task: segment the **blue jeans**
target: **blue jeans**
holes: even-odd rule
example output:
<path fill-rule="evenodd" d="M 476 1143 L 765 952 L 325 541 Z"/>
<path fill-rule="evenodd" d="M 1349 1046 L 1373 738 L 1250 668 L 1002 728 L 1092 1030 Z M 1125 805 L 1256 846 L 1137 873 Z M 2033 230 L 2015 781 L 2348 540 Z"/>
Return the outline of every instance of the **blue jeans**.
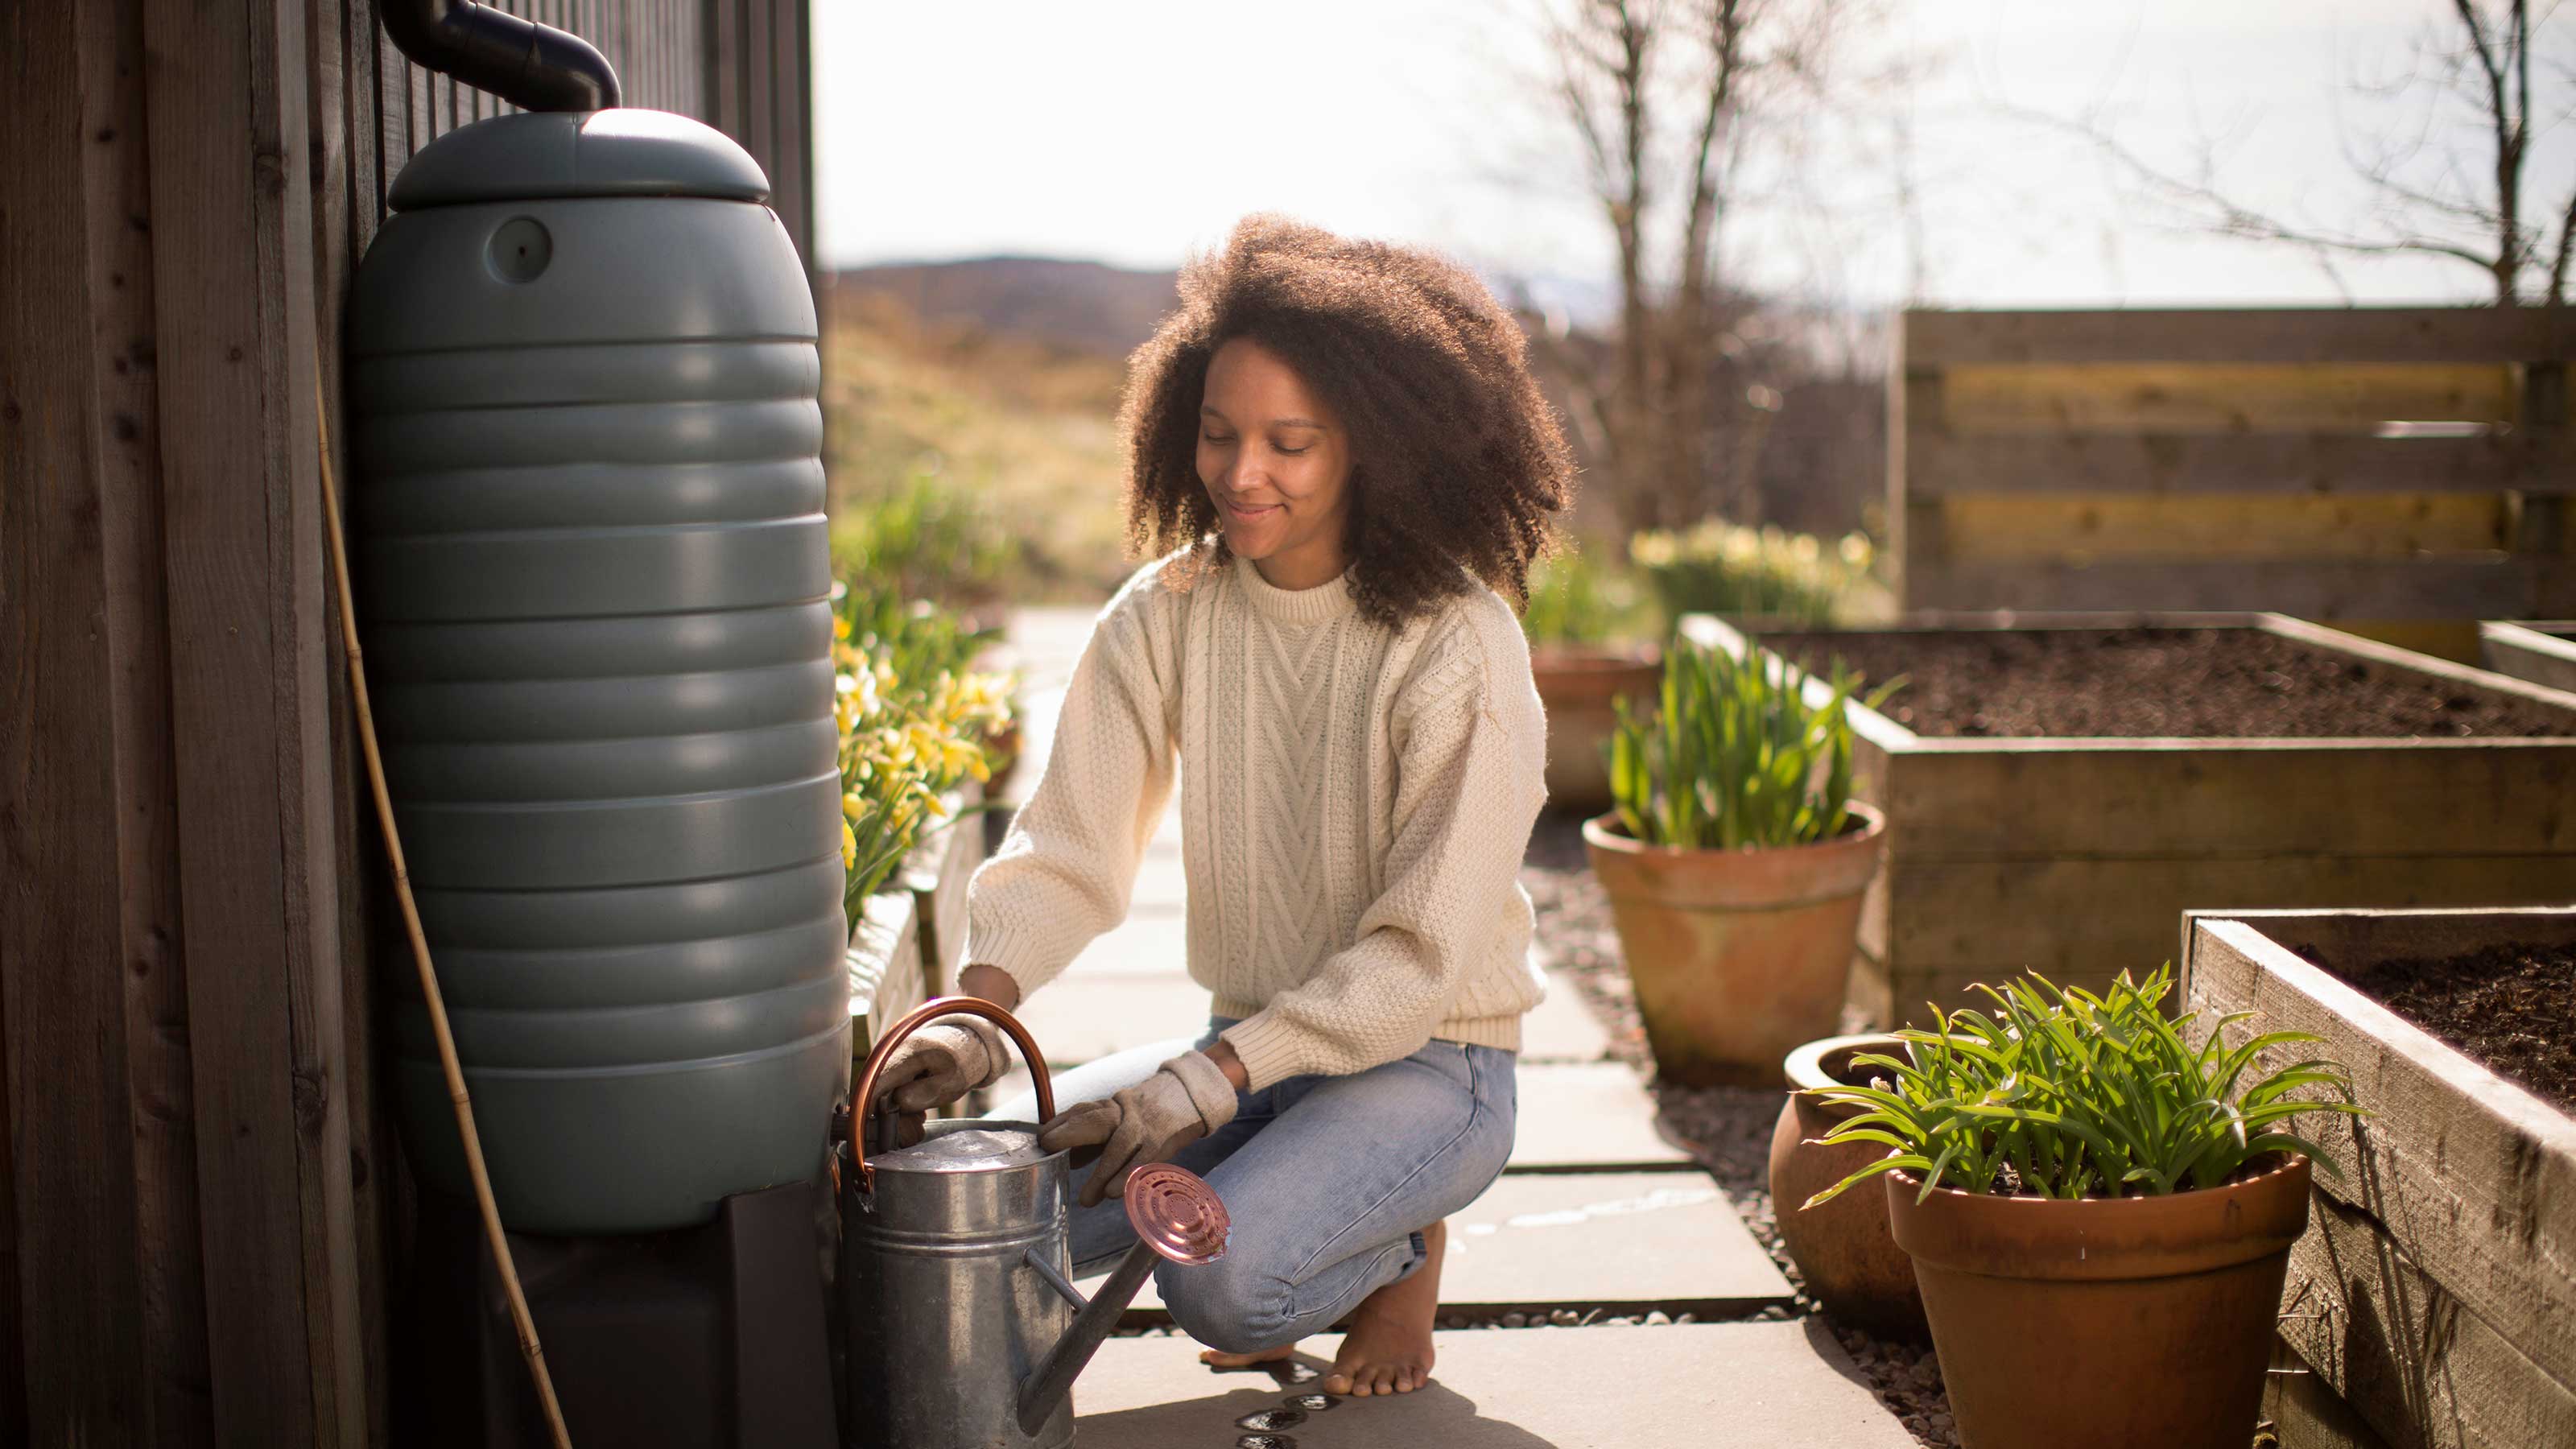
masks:
<path fill-rule="evenodd" d="M 1238 1115 L 1225 1128 L 1182 1149 L 1174 1161 L 1206 1179 L 1227 1206 L 1232 1228 L 1226 1255 L 1200 1267 L 1161 1263 L 1156 1270 L 1157 1291 L 1179 1325 L 1203 1344 L 1228 1352 L 1261 1352 L 1328 1329 L 1374 1290 L 1412 1274 L 1427 1260 L 1419 1230 L 1472 1204 L 1502 1171 L 1512 1148 L 1516 1114 L 1515 1053 L 1435 1039 L 1405 1058 L 1348 1076 L 1301 1075 L 1238 1097 Z M 1055 1078 L 1057 1109 L 1104 1097 L 1150 1077 L 1163 1061 L 1191 1048 L 1206 1049 L 1233 1020 L 1214 1017 L 1206 1034 L 1123 1051 Z M 1077 1276 L 1106 1272 L 1136 1240 L 1119 1197 L 1071 1210 L 1071 1256 Z M 1000 1120 L 1031 1121 L 1037 1106 L 1025 1093 L 990 1114 Z"/>

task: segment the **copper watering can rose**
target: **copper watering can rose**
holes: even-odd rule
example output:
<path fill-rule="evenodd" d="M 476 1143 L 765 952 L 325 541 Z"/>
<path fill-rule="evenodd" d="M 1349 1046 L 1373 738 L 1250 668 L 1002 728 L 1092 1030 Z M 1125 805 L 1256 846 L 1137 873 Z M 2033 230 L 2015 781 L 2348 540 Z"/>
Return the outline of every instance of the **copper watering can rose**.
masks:
<path fill-rule="evenodd" d="M 1223 1256 L 1230 1224 L 1224 1205 L 1201 1178 L 1173 1164 L 1150 1164 L 1131 1172 L 1122 1200 L 1138 1241 L 1088 1300 L 1069 1281 L 1069 1157 L 1037 1146 L 1036 1124 L 961 1119 L 934 1123 L 919 1144 L 870 1153 L 865 1128 L 867 1107 L 894 1046 L 937 1016 L 963 1012 L 992 1021 L 1011 1037 L 1032 1072 L 1040 1121 L 1056 1114 L 1050 1074 L 1031 1036 L 1007 1010 L 981 998 L 951 997 L 929 1001 L 893 1024 L 871 1051 L 849 1098 L 848 1170 L 839 1173 L 844 1231 L 842 1281 L 851 1328 L 848 1370 L 855 1444 L 928 1449 L 1060 1449 L 1073 1441 L 1070 1385 L 1160 1260 L 1193 1267 Z"/>

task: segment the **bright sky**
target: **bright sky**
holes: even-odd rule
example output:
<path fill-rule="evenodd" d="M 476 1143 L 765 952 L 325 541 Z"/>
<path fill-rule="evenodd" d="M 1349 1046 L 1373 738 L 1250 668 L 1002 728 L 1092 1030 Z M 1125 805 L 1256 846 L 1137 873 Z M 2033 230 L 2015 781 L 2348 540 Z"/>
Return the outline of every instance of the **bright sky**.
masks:
<path fill-rule="evenodd" d="M 1607 231 L 1574 186 L 1570 140 L 1526 88 L 1538 54 L 1528 0 L 1306 0 L 1292 7 L 1213 0 L 1127 0 L 1092 6 L 1000 0 L 973 7 L 815 1 L 820 252 L 829 265 L 1021 253 L 1159 268 L 1217 240 L 1240 213 L 1279 209 L 1338 229 L 1446 247 L 1493 273 L 1535 276 L 1580 290 L 1610 275 Z M 2308 223 L 2351 221 L 2364 204 L 2338 138 L 2374 115 L 2355 82 L 2399 67 L 2411 43 L 2451 9 L 2445 0 L 1888 0 L 1882 44 L 1929 70 L 1905 100 L 1865 99 L 1877 121 L 1911 109 L 1920 243 L 1913 273 L 1928 301 L 1973 306 L 2337 302 L 2347 296 L 2301 253 L 2176 233 L 2081 144 L 2003 113 L 2098 114 L 2123 141 L 2166 167 L 2187 171 L 2213 142 L 2228 190 Z M 1907 290 L 1909 229 L 1893 208 L 1857 206 L 1824 235 L 1812 225 L 1751 236 L 1742 264 L 1772 287 L 1825 286 L 1856 301 L 1891 300 Z M 2410 259 L 2347 263 L 2343 276 L 2355 301 L 2482 300 L 2483 278 L 2460 262 Z M 2576 177 L 2576 127 L 2547 133 L 2532 163 L 2535 178 Z M 1890 172 L 1860 164 L 1813 166 L 1812 184 L 1877 192 Z M 2573 7 L 2547 23 L 2545 53 L 2569 56 Z"/>

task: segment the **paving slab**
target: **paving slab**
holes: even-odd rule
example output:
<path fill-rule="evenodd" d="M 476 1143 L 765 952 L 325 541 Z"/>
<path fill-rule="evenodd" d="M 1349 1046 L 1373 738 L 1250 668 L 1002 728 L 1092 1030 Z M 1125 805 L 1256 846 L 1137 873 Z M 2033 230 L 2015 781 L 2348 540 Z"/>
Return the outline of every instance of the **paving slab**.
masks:
<path fill-rule="evenodd" d="M 1623 1063 L 1551 1064 L 1526 1062 L 1517 1069 L 1517 1135 L 1507 1172 L 1601 1172 L 1619 1170 L 1685 1168 L 1694 1162 L 1689 1152 L 1660 1133 L 1654 1103 L 1633 1069 Z"/>
<path fill-rule="evenodd" d="M 1545 1062 L 1597 1062 L 1611 1057 L 1611 1042 L 1608 1034 L 1579 993 L 1579 987 L 1570 976 L 1553 971 L 1544 973 L 1546 996 L 1523 1020 L 1521 1058 L 1524 1065 Z"/>
<path fill-rule="evenodd" d="M 1915 1438 L 1878 1402 L 1822 1323 L 1812 1320 L 1737 1324 L 1444 1331 L 1435 1335 L 1436 1377 L 1413 1394 L 1344 1400 L 1280 1430 L 1300 1449 L 1754 1449 L 1831 1444 L 1837 1449 L 1913 1449 Z M 1175 1336 L 1109 1339 L 1074 1388 L 1078 1444 L 1107 1449 L 1200 1449 L 1237 1442 L 1236 1420 L 1320 1388 L 1315 1382 L 1287 1386 L 1260 1370 L 1218 1373 L 1195 1362 L 1196 1345 Z M 1329 1366 L 1338 1338 L 1310 1338 L 1298 1363 L 1311 1372 Z"/>
<path fill-rule="evenodd" d="M 1663 1310 L 1735 1315 L 1793 1301 L 1793 1290 L 1712 1179 L 1701 1171 L 1559 1175 L 1505 1175 L 1469 1208 L 1452 1217 L 1441 1299 L 1442 1309 L 1493 1315 L 1510 1310 L 1601 1307 L 1613 1312 Z M 1167 1317 L 1150 1281 L 1136 1301 L 1129 1321 L 1154 1322 Z"/>

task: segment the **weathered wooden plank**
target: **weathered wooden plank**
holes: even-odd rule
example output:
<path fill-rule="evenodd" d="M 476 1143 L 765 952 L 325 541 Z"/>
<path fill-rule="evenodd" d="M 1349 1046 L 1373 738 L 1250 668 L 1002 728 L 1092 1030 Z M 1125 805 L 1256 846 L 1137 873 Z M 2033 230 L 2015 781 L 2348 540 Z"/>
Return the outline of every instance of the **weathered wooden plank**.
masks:
<path fill-rule="evenodd" d="M 944 994 L 953 987 L 966 932 L 965 907 L 968 882 L 984 857 L 983 817 L 968 813 L 980 803 L 980 789 L 970 780 L 948 798 L 953 822 L 921 845 L 904 873 L 905 886 L 917 896 L 926 995 Z"/>
<path fill-rule="evenodd" d="M 2287 1343 L 2275 1337 L 2274 1361 L 2266 1381 L 2259 1418 L 2273 1426 L 2279 1449 L 2391 1449 L 2386 1440 L 2375 1431 Z M 2284 1313 L 2303 1312 L 2304 1308 L 2285 1303 Z"/>
<path fill-rule="evenodd" d="M 171 1446 L 212 1443 L 194 1112 L 168 705 L 169 635 L 165 586 L 157 370 L 151 363 L 156 301 L 152 275 L 151 198 L 146 152 L 146 73 L 142 16 L 135 6 L 102 7 L 83 68 L 92 81 L 83 131 L 93 139 L 88 219 L 95 263 L 93 368 L 106 426 L 101 455 L 101 518 L 105 527 L 108 635 L 114 642 L 114 712 L 122 914 L 121 977 L 126 987 L 125 1045 L 134 1120 L 135 1230 L 145 1338 L 146 1439 Z"/>
<path fill-rule="evenodd" d="M 771 42 L 775 10 L 774 0 L 743 0 L 742 13 L 744 26 L 740 59 L 745 75 L 741 129 L 733 134 L 767 170 L 775 158 L 776 93 L 771 68 L 774 57 Z M 773 190 L 777 183 L 773 172 L 771 177 Z"/>
<path fill-rule="evenodd" d="M 863 1061 L 879 1030 L 928 998 L 923 986 L 918 897 L 911 891 L 894 889 L 867 898 L 844 959 L 849 981 L 854 1063 Z"/>
<path fill-rule="evenodd" d="M 136 1249 L 135 1120 L 128 1076 L 115 717 L 118 642 L 110 632 L 103 448 L 118 426 L 93 378 L 96 290 L 113 284 L 97 274 L 92 208 L 122 199 L 96 193 L 85 64 L 113 40 L 119 18 L 100 6 L 17 5 L 0 12 L 0 76 L 6 77 L 12 128 L 0 155 L 0 470 L 0 862 L 0 1056 L 7 1068 L 0 1229 L 0 1438 L 12 1443 L 136 1444 L 148 1433 L 146 1333 Z"/>
<path fill-rule="evenodd" d="M 2437 1041 L 2292 951 L 2303 933 L 2287 921 L 2194 919 L 2185 969 L 2187 1001 L 2211 1015 L 2253 1009 L 2259 1029 L 2315 1032 L 2323 1042 L 2295 1045 L 2297 1056 L 2323 1055 L 2344 1063 L 2353 1075 L 2355 1099 L 2375 1114 L 2360 1125 L 2339 1118 L 2317 1124 L 2316 1141 L 2346 1165 L 2342 1180 L 2319 1174 L 2318 1192 L 2370 1215 L 2404 1256 L 2563 1388 L 2576 1385 L 2576 1121 Z M 2488 940 L 2509 941 L 2528 931 L 2527 915 L 2503 917 Z M 2362 969 L 2377 954 L 2336 962 L 2339 969 Z M 2508 1442 L 2566 1442 L 2548 1437 Z"/>
<path fill-rule="evenodd" d="M 2219 858 L 2309 853 L 2360 856 L 2497 856 L 2564 853 L 2576 869 L 2576 740 L 2469 740 L 1937 740 L 1893 759 L 1864 743 L 1855 762 L 1863 797 L 1890 810 L 1894 851 L 1909 860 Z"/>
<path fill-rule="evenodd" d="M 319 786 L 327 813 L 336 917 L 331 923 L 337 957 L 314 961 L 325 988 L 316 994 L 312 1052 L 336 1073 L 338 1128 L 323 1127 L 322 1139 L 345 1136 L 344 1164 L 319 1185 L 326 1231 L 347 1244 L 346 1256 L 331 1259 L 348 1280 L 346 1313 L 354 1330 L 358 1397 L 340 1416 L 344 1443 L 383 1446 L 391 1441 L 391 1340 L 381 1145 L 391 1141 L 392 1126 L 374 1093 L 374 985 L 368 949 L 384 870 L 366 842 L 373 823 L 361 823 L 356 782 L 361 776 L 353 703 L 332 642 L 342 636 L 337 598 L 324 591 L 319 646 L 324 712 Z M 373 14 L 365 0 L 327 0 L 313 7 L 308 88 L 314 184 L 314 316 L 322 405 L 330 410 L 334 477 L 347 480 L 351 430 L 342 414 L 342 314 L 352 270 L 376 229 L 375 139 Z M 308 1169 L 326 1149 L 318 1142 L 308 1149 Z"/>
<path fill-rule="evenodd" d="M 1954 365 L 1945 369 L 1945 420 L 1957 432 L 2267 433 L 2315 429 L 2370 430 L 2391 421 L 2509 423 L 2519 411 L 2519 389 L 2513 369 L 2500 359 L 2480 363 L 2370 362 L 2047 363 L 2027 365 Z"/>
<path fill-rule="evenodd" d="M 745 134 L 747 69 L 745 56 L 746 8 L 759 0 L 706 0 L 709 29 L 707 52 L 709 123 L 739 139 Z"/>
<path fill-rule="evenodd" d="M 1907 311 L 1901 321 L 1906 356 L 1911 364 L 2142 362 L 2298 363 L 2307 362 L 2469 363 L 2576 359 L 2576 318 L 2545 309 L 2443 308 L 2153 309 L 2098 311 Z"/>
<path fill-rule="evenodd" d="M 206 1242 L 208 1336 L 217 1436 L 266 1442 L 359 1441 L 366 1431 L 347 1170 L 349 1162 L 324 667 L 312 372 L 316 348 L 304 12 L 252 4 L 246 15 L 149 0 L 145 35 L 154 58 L 151 141 L 154 214 L 187 219 L 155 247 L 163 435 L 189 444 L 164 450 L 181 890 L 188 935 L 192 1060 L 201 1131 L 224 1149 L 198 1153 L 200 1209 Z"/>
<path fill-rule="evenodd" d="M 2291 553 L 2302 559 L 2368 559 L 2409 561 L 2422 554 L 2466 554 L 2508 547 L 2513 529 L 2513 510 L 2506 494 L 2385 493 L 2346 495 L 2211 494 L 2167 496 L 2074 490 L 2057 493 L 1952 494 L 1938 499 L 1945 548 L 1921 556 L 1949 568 L 2031 563 L 2082 566 L 2140 560 L 2270 560 Z"/>
<path fill-rule="evenodd" d="M 2561 621 L 2535 624 L 2489 621 L 2478 625 L 2481 660 L 2487 669 L 2556 689 L 2576 691 L 2576 622 Z"/>
<path fill-rule="evenodd" d="M 772 11 L 768 81 L 772 92 L 772 157 L 767 166 L 773 187 L 772 205 L 794 241 L 810 279 L 818 264 L 814 244 L 810 117 L 808 89 L 810 54 L 807 41 L 808 7 L 800 0 L 768 0 Z"/>
<path fill-rule="evenodd" d="M 2093 611 L 2153 609 L 2180 611 L 2268 610 L 2308 619 L 2464 619 L 2532 616 L 2548 588 L 2565 587 L 2560 577 L 2576 570 L 2553 561 L 2498 555 L 2489 557 L 2405 559 L 2282 559 L 2123 561 L 2084 566 L 2045 562 L 1967 565 L 1917 557 L 1907 559 L 1905 605 L 1919 608 Z"/>
<path fill-rule="evenodd" d="M 362 0 L 373 37 L 374 61 L 374 111 L 376 122 L 374 218 L 379 226 L 388 213 L 385 196 L 410 154 L 410 66 L 381 24 L 379 13 L 382 0 Z"/>
<path fill-rule="evenodd" d="M 1917 432 L 1909 441 L 1904 488 L 1911 497 L 1969 493 L 2324 494 L 2526 491 L 2560 493 L 2576 489 L 2576 440 L 2562 429 L 2382 437 L 2354 432 L 2184 433 L 2177 432 L 1965 434 Z"/>
<path fill-rule="evenodd" d="M 2292 1348 L 2365 1424 L 2387 1443 L 2405 1449 L 2515 1449 L 2576 1443 L 2576 1395 L 2512 1345 L 2496 1326 L 2464 1306 L 2385 1236 L 2369 1214 L 2321 1192 L 2315 1196 L 2310 1229 L 2292 1248 L 2281 1332 Z"/>
<path fill-rule="evenodd" d="M 1883 915 L 1864 914 L 1864 947 L 1896 964 L 1905 979 L 1990 979 L 2028 968 L 2052 976 L 2097 970 L 2104 981 L 2123 967 L 2139 974 L 2177 959 L 2179 922 L 2186 910 L 2542 904 L 2576 900 L 2576 854 L 2374 856 L 2322 855 L 2140 859 L 1917 860 L 1902 854 L 1901 835 L 1892 833 Z"/>
<path fill-rule="evenodd" d="M 2508 935 L 2518 943 L 2547 946 L 2576 945 L 2576 908 L 2559 904 L 2488 909 L 2396 908 L 2230 910 L 2205 913 L 2213 918 L 2242 922 L 2299 952 L 2312 948 L 2329 961 L 2384 960 L 2453 956 L 2480 949 Z"/>
<path fill-rule="evenodd" d="M 1927 449 L 1936 448 L 1949 440 L 1944 401 L 1945 385 L 1941 371 L 1910 366 L 1900 356 L 1890 377 L 1888 430 L 1889 454 L 1887 492 L 1891 558 L 1895 565 L 1894 585 L 1900 607 L 1914 607 L 1909 561 L 1945 558 L 1948 550 L 1940 499 L 1915 497 L 1910 490 L 1911 461 Z"/>

